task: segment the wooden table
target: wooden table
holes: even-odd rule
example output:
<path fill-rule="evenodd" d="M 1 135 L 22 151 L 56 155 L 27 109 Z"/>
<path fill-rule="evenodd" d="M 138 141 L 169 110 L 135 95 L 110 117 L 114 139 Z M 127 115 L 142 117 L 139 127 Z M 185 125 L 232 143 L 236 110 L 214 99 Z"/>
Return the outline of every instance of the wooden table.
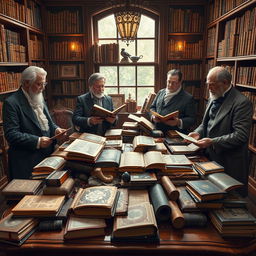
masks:
<path fill-rule="evenodd" d="M 256 239 L 239 239 L 223 239 L 210 223 L 205 228 L 185 228 L 181 230 L 174 230 L 168 223 L 160 225 L 160 244 L 144 244 L 140 243 L 136 244 L 120 243 L 110 243 L 110 236 L 100 237 L 81 240 L 76 240 L 66 243 L 63 242 L 63 230 L 58 232 L 36 232 L 20 247 L 9 246 L 1 244 L 0 247 L 0 251 L 4 252 L 8 255 L 28 255 L 38 256 L 42 255 L 46 256 L 71 255 L 86 255 L 90 256 L 105 255 L 103 256 L 112 255 L 131 255 L 136 256 L 153 255 L 155 256 L 166 255 L 170 256 L 175 255 L 231 255 L 255 255 L 252 253 L 256 252 Z"/>

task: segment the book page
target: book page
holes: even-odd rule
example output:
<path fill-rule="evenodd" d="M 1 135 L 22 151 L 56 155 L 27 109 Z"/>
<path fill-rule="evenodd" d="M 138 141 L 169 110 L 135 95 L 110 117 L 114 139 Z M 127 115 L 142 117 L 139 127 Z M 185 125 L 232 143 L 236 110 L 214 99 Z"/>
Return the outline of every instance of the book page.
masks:
<path fill-rule="evenodd" d="M 119 167 L 140 167 L 144 168 L 145 166 L 144 160 L 143 153 L 139 152 L 125 152 L 123 153 L 122 153 Z"/>
<path fill-rule="evenodd" d="M 188 141 L 194 143 L 198 143 L 196 142 L 199 141 L 194 138 L 185 134 L 180 132 L 176 130 L 175 130 L 178 135 L 179 135 L 184 139 Z"/>
<path fill-rule="evenodd" d="M 150 166 L 152 164 L 157 164 L 161 165 L 165 164 L 165 162 L 163 158 L 162 153 L 157 151 L 150 151 L 144 154 L 145 167 Z"/>
<path fill-rule="evenodd" d="M 54 170 L 57 169 L 63 165 L 66 161 L 64 158 L 56 156 L 51 156 L 46 158 L 33 168 L 35 170 L 39 168 L 45 168 L 43 167 L 47 168 L 52 169 Z"/>
<path fill-rule="evenodd" d="M 187 165 L 191 166 L 192 164 L 192 162 L 184 155 L 163 155 L 163 157 L 166 163 L 166 165 Z"/>

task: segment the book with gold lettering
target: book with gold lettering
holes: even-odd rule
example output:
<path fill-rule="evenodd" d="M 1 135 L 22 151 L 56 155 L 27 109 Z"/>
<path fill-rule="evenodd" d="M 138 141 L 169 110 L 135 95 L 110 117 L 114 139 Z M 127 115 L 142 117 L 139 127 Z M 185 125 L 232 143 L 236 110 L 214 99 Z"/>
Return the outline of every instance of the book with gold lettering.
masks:
<path fill-rule="evenodd" d="M 160 114 L 152 110 L 150 110 L 151 114 L 158 118 L 158 120 L 159 118 L 161 122 L 170 120 L 171 119 L 177 118 L 179 115 L 179 110 L 175 111 L 163 116 L 163 115 Z"/>
<path fill-rule="evenodd" d="M 128 216 L 116 216 L 114 222 L 113 231 L 113 235 L 112 233 L 113 238 L 124 238 L 124 237 L 128 239 L 133 237 L 152 236 L 156 234 L 158 229 L 153 209 L 152 204 L 145 202 L 140 204 L 134 205 L 128 205 Z"/>
<path fill-rule="evenodd" d="M 100 236 L 104 236 L 105 234 L 106 223 L 104 219 L 93 219 L 75 216 L 71 215 L 68 220 L 66 226 L 64 234 L 64 238 L 65 240 L 91 237 Z"/>
<path fill-rule="evenodd" d="M 40 180 L 19 179 L 18 179 L 14 179 L 8 183 L 6 187 L 2 190 L 2 194 L 4 195 L 7 200 L 19 200 L 25 195 L 34 195 L 38 194 L 41 190 L 43 186 L 43 182 Z"/>
<path fill-rule="evenodd" d="M 52 156 L 48 157 L 43 160 L 32 169 L 35 171 L 50 171 L 61 170 L 64 166 L 66 162 L 67 161 L 63 158 L 58 156 Z"/>
<path fill-rule="evenodd" d="M 53 217 L 57 215 L 61 209 L 65 201 L 65 196 L 59 195 L 25 195 L 20 201 L 12 210 L 12 213 L 16 216 L 26 216 L 45 217 Z"/>
<path fill-rule="evenodd" d="M 165 169 L 165 165 L 166 165 L 161 152 L 155 151 L 150 151 L 145 153 L 139 152 L 124 152 L 122 153 L 119 167 L 119 171 L 124 172 L 126 171 L 131 172 L 141 172 L 147 169 L 161 169 L 159 170 Z"/>
<path fill-rule="evenodd" d="M 91 116 L 95 116 L 104 118 L 111 117 L 112 117 L 118 114 L 122 109 L 126 107 L 126 104 L 124 104 L 115 109 L 116 110 L 111 111 L 104 108 L 98 105 L 94 104 L 91 112 Z"/>
<path fill-rule="evenodd" d="M 33 232 L 38 224 L 38 220 L 34 218 L 20 218 L 14 217 L 12 213 L 0 220 L 0 242 L 4 242 L 9 243 L 16 245 L 21 245 Z"/>
<path fill-rule="evenodd" d="M 116 187 L 112 186 L 95 186 L 93 187 L 89 187 L 84 189 L 80 188 L 76 195 L 72 204 L 70 208 L 71 208 L 76 215 L 80 216 L 84 216 L 96 218 L 110 218 L 115 215 L 116 205 L 118 200 L 119 194 Z"/>

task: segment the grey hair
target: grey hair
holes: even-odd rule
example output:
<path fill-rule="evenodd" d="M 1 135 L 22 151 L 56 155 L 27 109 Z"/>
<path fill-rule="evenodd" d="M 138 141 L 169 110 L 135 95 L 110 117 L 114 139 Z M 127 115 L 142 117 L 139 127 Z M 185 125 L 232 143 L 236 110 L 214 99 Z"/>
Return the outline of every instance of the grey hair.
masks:
<path fill-rule="evenodd" d="M 210 70 L 208 74 L 213 73 L 211 72 L 216 73 L 216 81 L 217 81 L 221 82 L 225 80 L 229 82 L 230 84 L 232 80 L 232 76 L 231 74 L 225 67 L 221 66 L 217 66 L 210 69 Z"/>
<path fill-rule="evenodd" d="M 99 73 L 94 73 L 89 77 L 88 82 L 89 87 L 92 87 L 96 81 L 104 79 L 104 81 L 106 80 L 105 76 L 103 74 Z"/>
<path fill-rule="evenodd" d="M 37 75 L 40 75 L 38 74 L 45 76 L 47 75 L 47 72 L 42 68 L 35 66 L 30 66 L 28 67 L 22 72 L 21 77 L 21 85 L 24 85 L 25 81 L 29 81 L 30 85 L 31 84 L 37 79 Z"/>
<path fill-rule="evenodd" d="M 183 80 L 182 79 L 182 72 L 180 70 L 176 69 L 171 69 L 173 70 L 168 71 L 167 76 L 170 76 L 168 75 L 173 76 L 178 76 L 179 81 Z"/>

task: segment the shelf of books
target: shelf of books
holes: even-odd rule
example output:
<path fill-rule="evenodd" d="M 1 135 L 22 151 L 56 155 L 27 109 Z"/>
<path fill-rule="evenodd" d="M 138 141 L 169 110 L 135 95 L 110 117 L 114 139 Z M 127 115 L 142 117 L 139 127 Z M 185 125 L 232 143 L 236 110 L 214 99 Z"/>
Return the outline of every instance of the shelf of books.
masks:
<path fill-rule="evenodd" d="M 221 0 L 212 0 L 209 4 L 209 10 L 207 32 L 207 64 L 206 69 L 208 69 L 212 66 L 216 65 L 223 65 L 229 70 L 232 75 L 232 84 L 253 102 L 254 115 L 255 117 L 256 105 L 256 83 L 255 79 L 256 75 L 256 69 L 255 65 L 256 55 L 256 47 L 255 43 L 256 33 L 256 25 L 254 21 L 256 16 L 256 2 L 252 0 L 236 0 L 238 1 L 229 0 L 225 1 Z M 256 125 L 253 117 L 253 122 L 249 142 L 249 148 L 251 155 L 251 163 L 256 154 L 255 129 Z M 255 173 L 253 165 L 250 165 L 249 188 L 249 194 L 252 198 L 255 194 L 256 188 Z"/>
<path fill-rule="evenodd" d="M 46 6 L 46 26 L 48 47 L 49 65 L 49 85 L 47 93 L 51 99 L 49 103 L 50 107 L 57 107 L 74 109 L 76 101 L 76 97 L 81 94 L 85 93 L 86 88 L 85 83 L 85 49 L 84 44 L 85 38 L 85 34 L 83 34 L 83 25 L 82 27 L 83 14 L 81 6 Z"/>

